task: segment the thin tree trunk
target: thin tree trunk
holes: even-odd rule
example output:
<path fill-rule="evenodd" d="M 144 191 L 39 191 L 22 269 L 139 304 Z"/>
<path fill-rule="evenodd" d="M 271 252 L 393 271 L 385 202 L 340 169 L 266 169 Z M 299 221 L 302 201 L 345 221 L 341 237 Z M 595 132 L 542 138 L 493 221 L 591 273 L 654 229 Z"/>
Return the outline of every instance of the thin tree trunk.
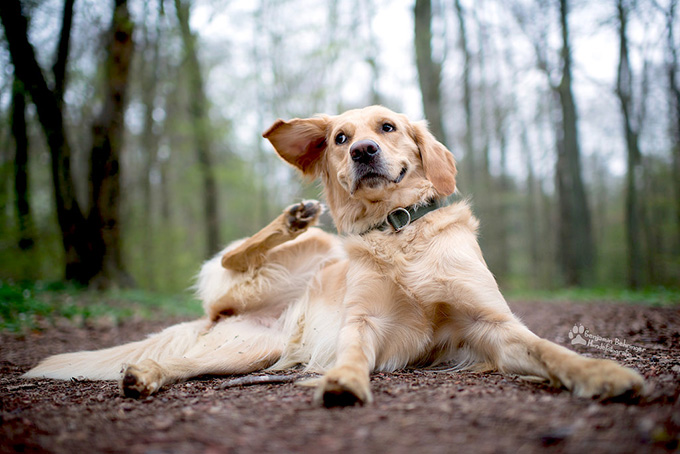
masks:
<path fill-rule="evenodd" d="M 159 81 L 160 47 L 161 35 L 160 18 L 155 21 L 155 35 L 151 37 L 149 20 L 143 23 L 142 39 L 144 44 L 139 52 L 139 77 L 141 81 L 141 99 L 144 109 L 141 143 L 143 164 L 140 181 L 143 197 L 142 209 L 140 223 L 143 230 L 143 241 L 144 249 L 142 253 L 144 258 L 151 263 L 156 263 L 156 236 L 154 232 L 154 221 L 155 215 L 152 185 L 159 183 L 160 165 L 158 161 L 159 129 L 154 119 L 154 112 L 156 105 L 157 88 Z M 152 290 L 156 289 L 157 267 L 148 266 L 144 269 L 146 285 Z M 144 5 L 144 14 L 148 17 L 148 4 Z"/>
<path fill-rule="evenodd" d="M 162 126 L 161 135 L 165 149 L 159 149 L 158 169 L 159 173 L 158 198 L 159 223 L 163 226 L 176 225 L 176 206 L 171 189 L 173 182 L 177 180 L 173 178 L 171 164 L 173 160 L 171 155 L 172 151 L 165 141 L 175 133 L 173 129 L 174 123 L 172 119 L 178 118 L 177 112 L 179 108 L 178 91 L 179 87 L 175 83 L 165 98 L 165 105 L 166 119 Z M 159 246 L 163 257 L 174 257 L 177 246 L 174 229 L 165 229 L 165 233 L 156 238 L 160 241 Z M 167 261 L 160 261 L 157 276 L 170 282 L 174 282 L 182 277 L 176 275 L 177 268 Z M 163 155 L 159 152 L 164 150 Z"/>
<path fill-rule="evenodd" d="M 496 237 L 497 257 L 495 267 L 495 272 L 499 276 L 499 280 L 507 282 L 511 271 L 510 267 L 510 263 L 508 215 L 508 198 L 512 188 L 507 166 L 507 138 L 505 124 L 505 120 L 500 112 L 497 117 L 498 143 L 500 155 L 500 173 L 497 182 L 494 186 L 495 192 L 493 199 L 493 204 L 496 214 L 497 223 L 496 228 Z"/>
<path fill-rule="evenodd" d="M 513 191 L 513 183 L 508 171 L 508 123 L 510 111 L 517 111 L 516 98 L 513 97 L 509 108 L 497 100 L 494 104 L 494 113 L 500 156 L 500 173 L 497 186 L 498 190 L 496 199 L 499 223 L 498 230 L 498 273 L 505 276 L 506 281 L 511 274 L 510 245 L 511 229 L 508 228 L 511 211 L 509 197 Z M 494 51 L 492 58 L 495 77 L 499 84 L 504 80 L 499 62 L 503 60 L 508 67 L 514 67 L 511 50 L 507 50 L 503 55 L 499 55 L 499 47 L 495 45 L 491 47 Z M 534 183 L 533 166 L 527 162 L 527 183 Z M 527 141 L 525 124 L 520 118 L 521 128 L 520 136 L 523 144 Z M 510 81 L 512 87 L 516 86 L 513 75 Z M 525 153 L 530 154 L 528 148 Z"/>
<path fill-rule="evenodd" d="M 23 84 L 15 78 L 12 88 L 11 123 L 11 128 L 15 144 L 14 175 L 16 208 L 19 228 L 19 238 L 18 245 L 21 250 L 30 250 L 34 245 L 34 235 L 30 204 L 30 197 L 28 171 L 28 146 L 29 146 L 25 113 L 26 107 L 25 94 Z"/>
<path fill-rule="evenodd" d="M 559 209 L 555 205 L 555 197 L 547 192 L 544 187 L 544 181 L 539 174 L 534 173 L 536 180 L 535 202 L 538 225 L 538 235 L 531 240 L 538 242 L 536 249 L 539 259 L 541 288 L 555 288 L 562 285 L 562 282 L 558 282 L 561 272 L 558 256 L 559 243 L 555 239 L 555 234 L 559 229 Z M 534 120 L 539 124 L 536 128 L 536 150 L 545 150 L 550 148 L 550 140 L 547 133 L 550 126 L 554 128 L 556 123 L 551 117 L 551 113 L 554 107 L 544 102 L 538 97 L 536 103 L 536 113 Z M 548 96 L 554 91 L 543 93 L 543 97 Z M 529 154 L 530 158 L 537 159 Z"/>
<path fill-rule="evenodd" d="M 634 289 L 639 288 L 643 283 L 643 258 L 640 219 L 640 209 L 638 197 L 640 189 L 637 184 L 637 180 L 642 177 L 641 154 L 639 149 L 637 128 L 633 124 L 633 111 L 632 74 L 629 59 L 627 33 L 628 12 L 622 0 L 617 0 L 617 15 L 619 23 L 619 59 L 616 92 L 621 107 L 627 152 L 625 219 L 627 252 L 627 266 L 628 286 Z"/>
<path fill-rule="evenodd" d="M 666 35 L 668 58 L 667 69 L 669 81 L 670 128 L 672 143 L 672 164 L 673 162 L 672 174 L 674 182 L 675 200 L 676 232 L 675 245 L 675 253 L 680 255 L 680 85 L 677 78 L 680 67 L 678 52 L 675 42 L 674 29 L 677 4 L 677 0 L 671 0 L 667 14 L 667 31 Z"/>
<path fill-rule="evenodd" d="M 664 257 L 664 223 L 666 216 L 663 209 L 653 202 L 657 197 L 657 187 L 662 186 L 663 182 L 653 178 L 653 160 L 647 160 L 641 155 L 642 188 L 640 192 L 642 200 L 639 204 L 640 224 L 641 235 L 644 239 L 644 249 L 643 254 L 645 270 L 643 277 L 645 285 L 655 284 L 664 284 L 664 269 L 663 265 Z M 665 196 L 665 190 L 661 189 L 661 197 Z"/>
<path fill-rule="evenodd" d="M 414 11 L 415 35 L 415 51 L 419 83 L 422 96 L 424 112 L 430 126 L 430 130 L 441 143 L 447 143 L 442 114 L 440 85 L 441 83 L 441 65 L 432 59 L 432 33 L 431 22 L 432 18 L 431 5 L 431 0 L 416 0 Z"/>
<path fill-rule="evenodd" d="M 571 86 L 571 51 L 569 42 L 568 11 L 567 0 L 560 0 L 560 20 L 562 39 L 561 61 L 562 65 L 562 77 L 559 85 L 555 88 L 561 108 L 561 129 L 558 133 L 558 154 L 556 174 L 560 220 L 559 225 L 559 256 L 564 279 L 567 285 L 578 286 L 586 284 L 592 276 L 594 267 L 595 247 L 592 237 L 590 213 L 587 204 L 581 169 L 580 150 L 578 136 L 576 107 Z"/>
<path fill-rule="evenodd" d="M 257 0 L 252 16 L 253 22 L 253 33 L 257 34 L 259 30 L 268 30 L 264 39 L 256 39 L 252 41 L 252 45 L 249 50 L 256 74 L 255 95 L 255 103 L 260 106 L 267 105 L 266 97 L 263 93 L 266 84 L 263 80 L 262 74 L 270 72 L 275 85 L 281 84 L 285 79 L 285 75 L 279 62 L 276 58 L 281 42 L 268 27 L 267 18 L 276 12 L 275 2 L 267 0 Z M 269 208 L 267 189 L 262 179 L 256 178 L 254 182 L 254 199 L 251 220 L 253 230 L 259 230 L 272 218 L 268 216 Z M 268 170 L 266 151 L 258 133 L 267 127 L 262 110 L 258 109 L 256 115 L 256 141 L 255 158 L 251 167 L 252 175 L 266 174 Z M 273 111 L 279 111 L 280 98 L 276 94 L 270 102 Z"/>
<path fill-rule="evenodd" d="M 196 38 L 189 27 L 190 5 L 179 0 L 175 0 L 175 6 L 180 27 L 189 77 L 190 110 L 194 140 L 199 166 L 203 179 L 203 191 L 202 196 L 204 203 L 204 212 L 206 227 L 206 256 L 212 256 L 220 247 L 219 230 L 218 199 L 217 186 L 214 173 L 208 113 L 208 101 L 205 93 L 203 77 L 198 59 L 196 47 Z"/>
<path fill-rule="evenodd" d="M 62 18 L 62 23 L 55 61 L 53 68 L 52 67 L 55 80 L 54 85 L 54 92 L 61 106 L 63 102 L 63 98 L 66 82 L 66 69 L 70 45 L 70 32 L 72 27 L 73 11 L 75 0 L 65 0 Z"/>
<path fill-rule="evenodd" d="M 490 114 L 489 103 L 490 89 L 487 74 L 489 70 L 487 66 L 486 54 L 487 50 L 487 41 L 483 24 L 477 20 L 477 25 L 478 33 L 477 62 L 479 74 L 478 79 L 478 87 L 477 104 L 479 104 L 479 132 L 482 144 L 480 148 L 480 152 L 481 162 L 476 170 L 480 172 L 477 176 L 477 178 L 481 184 L 477 184 L 476 190 L 480 196 L 484 194 L 486 209 L 493 209 L 493 183 L 491 175 L 491 144 L 493 132 L 489 129 L 492 117 Z M 465 58 L 470 59 L 469 50 L 465 49 Z"/>
<path fill-rule="evenodd" d="M 462 75 L 463 97 L 463 104 L 465 119 L 464 152 L 465 175 L 461 175 L 461 179 L 470 182 L 470 191 L 476 182 L 476 161 L 474 153 L 472 96 L 471 87 L 471 57 L 468 45 L 467 30 L 465 16 L 460 0 L 455 0 L 454 4 L 459 28 L 459 36 L 460 48 L 463 55 L 463 71 Z"/>
<path fill-rule="evenodd" d="M 480 157 L 481 161 L 477 162 L 476 177 L 472 184 L 474 201 L 480 216 L 481 224 L 480 244 L 485 253 L 490 270 L 496 275 L 502 285 L 508 274 L 506 227 L 502 183 L 503 174 L 498 179 L 494 179 L 491 174 L 491 149 L 494 139 L 498 140 L 501 153 L 504 158 L 505 148 L 505 140 L 502 124 L 503 120 L 499 105 L 493 106 L 493 98 L 498 93 L 496 88 L 489 81 L 489 74 L 497 75 L 497 66 L 493 65 L 494 58 L 485 27 L 481 21 L 477 20 L 478 39 L 477 54 L 478 67 L 480 76 L 478 81 L 479 127 L 479 134 L 481 138 Z M 487 64 L 487 52 L 491 52 L 491 58 L 493 70 Z M 471 140 L 472 132 L 471 127 L 465 134 L 471 137 L 465 140 Z M 465 59 L 469 59 L 469 50 L 464 48 Z M 459 21 L 463 21 L 463 12 L 459 9 Z M 468 78 L 470 74 L 464 74 L 464 78 Z M 471 117 L 471 113 L 466 113 L 466 117 Z M 465 85 L 470 85 L 468 80 Z"/>
<path fill-rule="evenodd" d="M 529 275 L 530 288 L 539 288 L 545 284 L 542 280 L 542 272 L 540 248 L 540 241 L 536 241 L 541 237 L 540 221 L 538 213 L 540 202 L 539 183 L 536 179 L 526 127 L 522 120 L 520 134 L 520 139 L 521 147 L 527 173 L 526 182 L 527 197 L 525 199 L 525 209 L 527 225 L 526 235 L 529 254 Z"/>
<path fill-rule="evenodd" d="M 120 158 L 122 151 L 125 125 L 124 120 L 129 70 L 134 48 L 132 37 L 133 27 L 126 0 L 115 0 L 107 61 L 104 105 L 93 125 L 93 141 L 91 163 L 91 208 L 89 220 L 93 233 L 98 232 L 101 238 L 94 244 L 102 250 L 96 250 L 94 256 L 99 260 L 96 264 L 97 274 L 92 284 L 98 287 L 133 286 L 132 279 L 127 273 L 123 264 L 120 225 Z"/>

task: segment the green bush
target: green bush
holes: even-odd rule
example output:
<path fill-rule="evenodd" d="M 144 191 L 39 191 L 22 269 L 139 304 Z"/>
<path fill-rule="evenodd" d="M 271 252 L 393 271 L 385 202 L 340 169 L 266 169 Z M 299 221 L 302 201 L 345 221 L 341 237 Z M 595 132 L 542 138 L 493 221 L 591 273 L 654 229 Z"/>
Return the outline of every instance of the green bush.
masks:
<path fill-rule="evenodd" d="M 200 305 L 191 295 L 183 293 L 172 295 L 159 294 L 138 290 L 125 290 L 101 292 L 94 292 L 61 283 L 48 284 L 41 282 L 20 284 L 9 281 L 0 281 L 0 330 L 19 333 L 28 330 L 40 329 L 45 323 L 52 324 L 59 319 L 66 319 L 78 324 L 82 324 L 105 317 L 116 323 L 132 317 L 151 319 L 159 319 L 171 317 L 188 318 L 200 317 L 202 313 Z"/>

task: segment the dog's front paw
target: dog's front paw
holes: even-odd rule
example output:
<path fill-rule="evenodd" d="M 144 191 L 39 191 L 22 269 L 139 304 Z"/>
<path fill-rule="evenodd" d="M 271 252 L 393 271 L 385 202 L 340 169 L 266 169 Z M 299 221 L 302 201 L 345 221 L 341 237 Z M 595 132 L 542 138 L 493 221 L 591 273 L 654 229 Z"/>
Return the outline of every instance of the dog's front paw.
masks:
<path fill-rule="evenodd" d="M 591 398 L 607 399 L 625 395 L 633 396 L 640 395 L 644 389 L 644 379 L 640 374 L 629 368 L 623 367 L 611 360 L 597 359 L 588 359 L 577 368 L 571 379 L 571 386 L 567 385 L 576 396 Z"/>
<path fill-rule="evenodd" d="M 161 366 L 153 360 L 148 359 L 143 361 L 138 365 L 131 365 L 126 368 L 119 383 L 121 394 L 126 397 L 138 399 L 147 397 L 157 391 L 162 385 L 161 381 L 162 375 Z"/>
<path fill-rule="evenodd" d="M 294 232 L 305 230 L 310 226 L 316 225 L 319 217 L 323 211 L 323 205 L 319 202 L 315 200 L 307 200 L 300 203 L 292 205 L 285 209 L 283 212 L 287 214 L 286 219 L 286 223 L 289 231 Z"/>
<path fill-rule="evenodd" d="M 372 402 L 372 397 L 370 389 L 370 380 L 368 374 L 349 367 L 341 367 L 330 370 L 322 379 L 316 390 L 314 398 L 315 404 L 324 406 L 328 408 L 335 407 L 353 406 L 357 404 L 361 405 Z"/>

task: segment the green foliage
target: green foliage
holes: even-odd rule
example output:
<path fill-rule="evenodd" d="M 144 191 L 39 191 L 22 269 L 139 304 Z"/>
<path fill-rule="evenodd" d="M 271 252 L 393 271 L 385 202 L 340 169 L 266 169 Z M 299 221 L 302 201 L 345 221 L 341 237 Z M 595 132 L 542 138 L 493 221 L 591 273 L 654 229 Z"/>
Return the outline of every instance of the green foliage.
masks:
<path fill-rule="evenodd" d="M 507 296 L 509 300 L 536 300 L 550 302 L 561 302 L 604 303 L 622 303 L 648 306 L 653 307 L 669 307 L 680 306 L 680 289 L 657 287 L 651 287 L 646 289 L 636 291 L 622 288 L 568 288 L 551 291 L 536 290 L 528 291 L 512 291 Z"/>
<path fill-rule="evenodd" d="M 53 324 L 62 318 L 78 324 L 95 322 L 105 319 L 115 324 L 122 320 L 134 317 L 149 319 L 176 317 L 190 318 L 202 316 L 200 304 L 188 294 L 169 295 L 153 293 L 140 290 L 115 290 L 103 292 L 94 292 L 60 283 L 50 284 L 39 282 L 27 284 L 17 284 L 6 281 L 0 281 L 0 331 L 8 331 L 17 333 L 39 329 L 47 324 Z"/>
<path fill-rule="evenodd" d="M 49 284 L 42 282 L 16 284 L 9 281 L 0 281 L 0 331 L 21 333 L 32 330 L 38 330 L 62 320 L 66 320 L 79 325 L 102 322 L 117 324 L 126 319 L 133 318 L 151 319 L 200 317 L 203 313 L 199 303 L 188 293 L 171 295 L 140 290 L 114 290 L 103 292 L 95 292 L 57 282 Z M 680 290 L 660 287 L 637 291 L 613 288 L 574 288 L 551 291 L 512 291 L 507 294 L 508 300 L 536 300 L 548 302 L 619 303 L 642 305 L 653 307 L 680 307 Z"/>
<path fill-rule="evenodd" d="M 31 289 L 2 282 L 0 285 L 0 329 L 16 332 L 21 331 L 23 327 L 35 328 L 35 318 L 48 316 L 52 312 L 50 306 L 44 302 L 36 299 Z"/>

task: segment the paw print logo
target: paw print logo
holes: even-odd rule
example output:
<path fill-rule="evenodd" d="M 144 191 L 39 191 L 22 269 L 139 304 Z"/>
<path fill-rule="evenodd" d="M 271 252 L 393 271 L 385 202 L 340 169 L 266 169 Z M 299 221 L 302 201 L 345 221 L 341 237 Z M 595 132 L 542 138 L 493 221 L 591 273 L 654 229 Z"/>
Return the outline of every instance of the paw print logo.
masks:
<path fill-rule="evenodd" d="M 585 330 L 584 326 L 579 324 L 578 326 L 574 325 L 572 329 L 569 331 L 568 336 L 571 341 L 571 345 L 587 345 L 587 341 L 583 337 Z"/>

